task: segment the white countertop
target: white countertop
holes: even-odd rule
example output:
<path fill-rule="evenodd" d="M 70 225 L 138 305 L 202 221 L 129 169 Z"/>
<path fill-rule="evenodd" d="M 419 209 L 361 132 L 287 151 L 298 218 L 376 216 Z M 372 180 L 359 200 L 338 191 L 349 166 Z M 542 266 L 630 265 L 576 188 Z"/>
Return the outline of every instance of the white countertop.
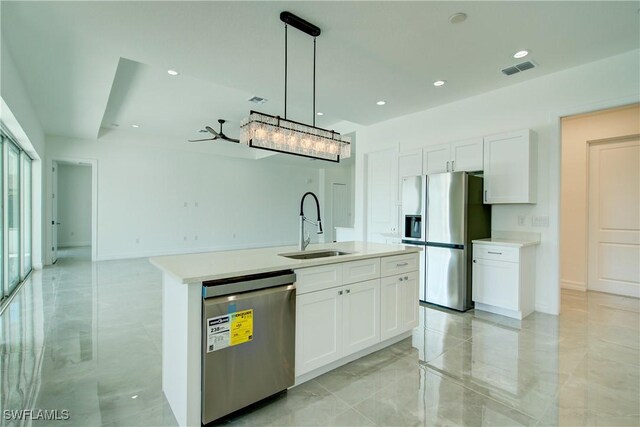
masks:
<path fill-rule="evenodd" d="M 476 244 L 484 244 L 500 246 L 523 247 L 537 245 L 540 243 L 538 240 L 516 239 L 508 238 L 501 238 L 494 237 L 488 238 L 475 240 L 471 241 Z"/>
<path fill-rule="evenodd" d="M 289 246 L 213 252 L 158 257 L 150 258 L 150 262 L 161 270 L 177 279 L 182 283 L 200 283 L 204 281 L 282 270 L 309 267 L 376 257 L 418 252 L 420 248 L 414 246 L 396 245 L 362 242 L 339 242 L 341 243 L 313 244 L 308 246 L 306 252 L 328 249 L 333 249 L 350 253 L 346 255 L 303 260 L 290 259 L 277 254 L 298 252 L 297 246 Z"/>

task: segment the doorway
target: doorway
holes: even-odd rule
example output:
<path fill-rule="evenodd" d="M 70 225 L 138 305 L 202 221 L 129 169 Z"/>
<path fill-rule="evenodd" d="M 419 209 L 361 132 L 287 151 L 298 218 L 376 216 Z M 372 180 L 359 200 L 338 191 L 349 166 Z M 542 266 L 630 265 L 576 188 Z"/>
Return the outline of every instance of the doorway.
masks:
<path fill-rule="evenodd" d="M 51 207 L 50 236 L 51 244 L 50 261 L 53 265 L 61 258 L 71 258 L 79 260 L 95 260 L 97 256 L 96 239 L 96 174 L 96 166 L 95 161 L 72 160 L 52 160 L 51 174 Z"/>
<path fill-rule="evenodd" d="M 591 143 L 589 149 L 589 169 L 588 272 L 587 289 L 627 296 L 640 297 L 640 227 L 640 139 L 637 135 L 630 137 Z"/>
<path fill-rule="evenodd" d="M 349 197 L 347 185 L 342 183 L 332 183 L 332 240 L 334 243 L 337 239 L 336 227 L 350 227 L 349 208 Z"/>
<path fill-rule="evenodd" d="M 560 276 L 562 288 L 581 291 L 594 290 L 638 297 L 640 274 L 638 267 L 640 227 L 638 214 L 639 184 L 639 162 L 637 140 L 640 133 L 640 105 L 636 103 L 587 113 L 561 117 L 561 121 L 560 238 Z"/>

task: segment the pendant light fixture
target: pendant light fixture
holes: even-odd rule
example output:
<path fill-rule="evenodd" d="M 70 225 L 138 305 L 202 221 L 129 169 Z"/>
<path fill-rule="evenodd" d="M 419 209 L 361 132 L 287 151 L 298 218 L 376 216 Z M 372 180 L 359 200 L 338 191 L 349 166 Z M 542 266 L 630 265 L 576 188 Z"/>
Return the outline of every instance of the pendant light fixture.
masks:
<path fill-rule="evenodd" d="M 285 70 L 284 117 L 275 116 L 255 111 L 250 111 L 249 117 L 243 120 L 240 127 L 240 142 L 254 148 L 316 159 L 339 162 L 341 158 L 347 158 L 351 156 L 350 145 L 350 138 L 342 135 L 332 130 L 323 129 L 315 126 L 316 108 L 315 96 L 316 92 L 316 39 L 322 31 L 318 27 L 286 11 L 280 14 L 280 19 L 285 25 Z M 305 124 L 287 119 L 287 78 L 288 58 L 287 29 L 289 25 L 313 37 L 313 102 L 312 125 Z"/>

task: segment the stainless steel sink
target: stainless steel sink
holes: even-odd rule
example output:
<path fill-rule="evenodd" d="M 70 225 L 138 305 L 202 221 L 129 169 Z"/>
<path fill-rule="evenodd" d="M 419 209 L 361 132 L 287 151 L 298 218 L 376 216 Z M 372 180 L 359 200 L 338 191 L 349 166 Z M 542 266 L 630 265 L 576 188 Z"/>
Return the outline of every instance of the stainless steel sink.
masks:
<path fill-rule="evenodd" d="M 279 254 L 279 256 L 286 257 L 292 259 L 312 259 L 328 257 L 338 256 L 350 254 L 350 252 L 346 252 L 335 250 L 321 250 L 317 251 L 304 251 L 300 252 Z"/>

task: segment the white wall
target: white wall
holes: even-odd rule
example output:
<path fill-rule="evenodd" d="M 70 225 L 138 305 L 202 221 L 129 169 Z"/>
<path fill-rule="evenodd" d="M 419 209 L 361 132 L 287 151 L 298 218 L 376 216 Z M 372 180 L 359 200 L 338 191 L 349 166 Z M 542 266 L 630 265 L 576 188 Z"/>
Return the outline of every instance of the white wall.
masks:
<path fill-rule="evenodd" d="M 4 40 L 0 36 L 0 118 L 22 147 L 33 158 L 32 167 L 32 233 L 33 244 L 32 259 L 34 268 L 42 268 L 43 262 L 44 228 L 42 210 L 44 205 L 43 180 L 43 159 L 45 151 L 45 136 L 40 122 L 8 48 Z"/>
<path fill-rule="evenodd" d="M 114 131 L 106 134 L 97 141 L 53 137 L 47 138 L 47 155 L 49 159 L 97 159 L 97 259 L 113 259 L 236 248 L 296 244 L 298 237 L 298 218 L 300 197 L 307 191 L 319 192 L 319 162 L 281 162 L 269 158 L 258 160 L 225 157 L 215 154 L 213 144 L 188 145 L 183 141 L 167 140 L 133 131 Z M 318 235 L 311 233 L 312 241 L 317 241 Z"/>
<path fill-rule="evenodd" d="M 559 214 L 560 158 L 559 117 L 637 101 L 639 97 L 639 50 L 620 55 L 535 79 L 438 107 L 373 125 L 359 130 L 356 163 L 356 227 L 364 238 L 365 175 L 364 157 L 368 152 L 397 147 L 402 150 L 525 128 L 533 129 L 538 136 L 539 160 L 538 203 L 534 205 L 512 205 L 494 206 L 492 210 L 492 226 L 494 230 L 534 231 L 541 233 L 541 243 L 537 250 L 536 289 L 536 310 L 551 313 L 559 312 Z M 532 215 L 550 216 L 549 227 L 536 229 L 530 226 Z M 518 227 L 517 215 L 526 215 L 527 226 Z"/>
<path fill-rule="evenodd" d="M 640 108 L 637 104 L 622 108 L 563 118 L 562 123 L 562 151 L 561 202 L 562 206 L 561 217 L 561 283 L 563 287 L 578 290 L 587 290 L 587 250 L 588 242 L 587 235 L 588 213 L 588 142 L 624 136 L 640 134 Z"/>
<path fill-rule="evenodd" d="M 83 246 L 91 246 L 91 177 L 92 173 L 90 166 L 79 165 L 59 164 L 58 169 L 58 221 L 60 225 L 58 231 L 58 247 Z"/>

